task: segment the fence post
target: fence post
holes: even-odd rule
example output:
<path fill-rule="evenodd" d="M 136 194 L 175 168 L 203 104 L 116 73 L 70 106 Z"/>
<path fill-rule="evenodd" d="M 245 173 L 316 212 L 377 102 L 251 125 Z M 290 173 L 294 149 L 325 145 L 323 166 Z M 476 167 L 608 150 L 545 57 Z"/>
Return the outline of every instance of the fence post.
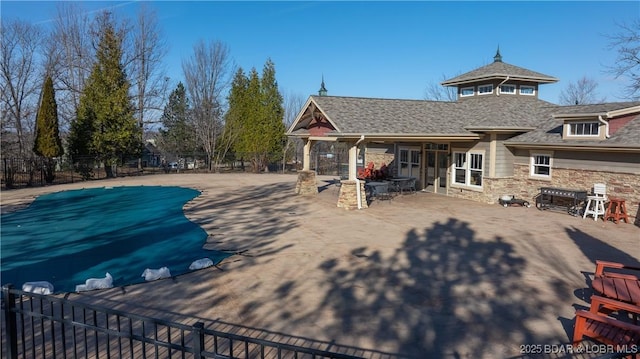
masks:
<path fill-rule="evenodd" d="M 7 347 L 7 359 L 18 359 L 17 346 L 17 324 L 15 308 L 15 303 L 16 299 L 15 294 L 10 291 L 15 287 L 11 284 L 7 284 L 2 287 L 2 292 L 4 300 L 4 308 L 5 324 Z"/>
<path fill-rule="evenodd" d="M 202 353 L 204 350 L 204 322 L 198 322 L 193 325 L 192 338 L 194 345 L 194 359 L 202 359 Z"/>

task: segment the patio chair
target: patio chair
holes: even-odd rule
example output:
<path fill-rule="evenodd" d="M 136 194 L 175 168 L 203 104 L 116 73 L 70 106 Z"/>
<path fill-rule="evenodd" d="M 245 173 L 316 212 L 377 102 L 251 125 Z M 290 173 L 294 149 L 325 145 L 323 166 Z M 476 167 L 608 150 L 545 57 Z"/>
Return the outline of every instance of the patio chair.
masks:
<path fill-rule="evenodd" d="M 577 346 L 585 336 L 605 344 L 612 345 L 626 346 L 630 349 L 632 345 L 640 345 L 640 326 L 615 319 L 605 315 L 593 313 L 589 311 L 579 310 L 576 313 L 576 318 L 572 343 Z"/>
<path fill-rule="evenodd" d="M 638 325 L 637 319 L 640 314 L 640 306 L 616 300 L 609 298 L 602 297 L 594 294 L 591 298 L 591 302 L 589 312 L 596 314 L 604 314 L 608 315 L 614 312 L 618 312 L 622 311 L 632 316 L 633 320 L 633 324 Z"/>
<path fill-rule="evenodd" d="M 403 193 L 404 191 L 408 191 L 413 194 L 417 193 L 416 192 L 416 179 L 414 178 L 410 178 L 405 181 L 400 182 L 400 192 Z"/>
<path fill-rule="evenodd" d="M 386 183 L 378 185 L 374 187 L 373 188 L 373 197 L 379 200 L 391 200 L 392 196 L 389 189 L 389 184 L 385 182 Z"/>
<path fill-rule="evenodd" d="M 594 291 L 600 295 L 609 298 L 629 303 L 640 306 L 640 267 L 633 266 L 615 262 L 597 260 L 595 273 L 591 285 Z"/>
<path fill-rule="evenodd" d="M 598 183 L 594 184 L 593 193 L 595 193 L 591 196 L 587 196 L 587 204 L 583 216 L 584 220 L 589 214 L 593 215 L 595 221 L 597 221 L 598 216 L 602 215 L 604 219 L 605 211 L 605 207 L 604 205 L 607 200 L 606 191 L 606 184 Z"/>

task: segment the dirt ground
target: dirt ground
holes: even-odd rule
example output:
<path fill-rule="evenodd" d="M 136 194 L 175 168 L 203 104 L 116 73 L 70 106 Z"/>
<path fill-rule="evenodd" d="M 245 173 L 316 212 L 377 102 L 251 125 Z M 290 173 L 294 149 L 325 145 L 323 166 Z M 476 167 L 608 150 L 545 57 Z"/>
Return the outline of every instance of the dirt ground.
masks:
<path fill-rule="evenodd" d="M 640 228 L 633 224 L 594 221 L 558 212 L 486 204 L 425 193 L 402 195 L 390 201 L 373 202 L 368 209 L 347 211 L 336 207 L 338 190 L 329 177 L 318 177 L 320 193 L 316 196 L 295 196 L 296 175 L 269 174 L 170 174 L 116 179 L 37 188 L 1 191 L 2 213 L 25 207 L 39 194 L 78 188 L 129 185 L 158 185 L 191 187 L 202 191 L 201 195 L 184 206 L 185 215 L 208 232 L 207 248 L 241 252 L 214 267 L 155 282 L 69 295 L 70 299 L 89 301 L 121 310 L 187 323 L 204 321 L 207 327 L 263 338 L 369 357 L 505 358 L 521 355 L 522 345 L 567 343 L 571 338 L 575 309 L 589 306 L 589 274 L 594 271 L 596 258 L 640 265 Z"/>

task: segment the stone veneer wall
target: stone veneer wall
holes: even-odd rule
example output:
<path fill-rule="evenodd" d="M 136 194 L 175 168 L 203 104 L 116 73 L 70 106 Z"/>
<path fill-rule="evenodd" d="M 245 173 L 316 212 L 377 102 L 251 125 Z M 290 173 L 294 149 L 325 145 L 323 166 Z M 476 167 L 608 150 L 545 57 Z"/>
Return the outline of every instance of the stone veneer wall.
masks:
<path fill-rule="evenodd" d="M 583 189 L 591 192 L 594 183 L 605 183 L 607 187 L 607 195 L 611 197 L 620 198 L 626 201 L 627 212 L 630 217 L 630 222 L 640 224 L 639 210 L 640 204 L 640 174 L 616 173 L 601 171 L 556 168 L 552 168 L 552 181 L 533 179 L 529 177 L 530 166 L 514 164 L 514 177 L 502 178 L 484 178 L 484 192 L 450 187 L 448 195 L 488 203 L 497 203 L 500 196 L 505 195 L 514 195 L 518 198 L 529 200 L 533 206 L 540 187 L 555 187 L 571 189 Z"/>
<path fill-rule="evenodd" d="M 355 180 L 342 180 L 341 183 L 339 195 L 337 205 L 337 207 L 347 209 L 358 209 L 357 194 L 357 185 Z M 361 199 L 361 204 L 362 208 L 368 208 L 365 191 L 365 181 L 360 181 Z"/>
<path fill-rule="evenodd" d="M 298 178 L 296 184 L 295 193 L 299 195 L 318 195 L 318 190 L 316 178 L 316 171 L 299 171 L 298 174 Z"/>

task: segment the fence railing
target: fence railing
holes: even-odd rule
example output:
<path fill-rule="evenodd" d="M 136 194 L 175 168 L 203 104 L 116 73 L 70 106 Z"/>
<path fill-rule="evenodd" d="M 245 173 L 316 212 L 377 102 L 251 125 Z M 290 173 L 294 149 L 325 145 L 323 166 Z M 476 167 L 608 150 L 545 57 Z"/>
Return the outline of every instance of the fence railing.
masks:
<path fill-rule="evenodd" d="M 244 336 L 205 328 L 204 323 L 200 322 L 190 325 L 167 321 L 73 301 L 59 297 L 26 292 L 13 288 L 10 284 L 2 287 L 3 315 L 1 357 L 10 359 L 25 358 L 213 358 L 334 358 L 351 359 L 355 356 Z"/>

